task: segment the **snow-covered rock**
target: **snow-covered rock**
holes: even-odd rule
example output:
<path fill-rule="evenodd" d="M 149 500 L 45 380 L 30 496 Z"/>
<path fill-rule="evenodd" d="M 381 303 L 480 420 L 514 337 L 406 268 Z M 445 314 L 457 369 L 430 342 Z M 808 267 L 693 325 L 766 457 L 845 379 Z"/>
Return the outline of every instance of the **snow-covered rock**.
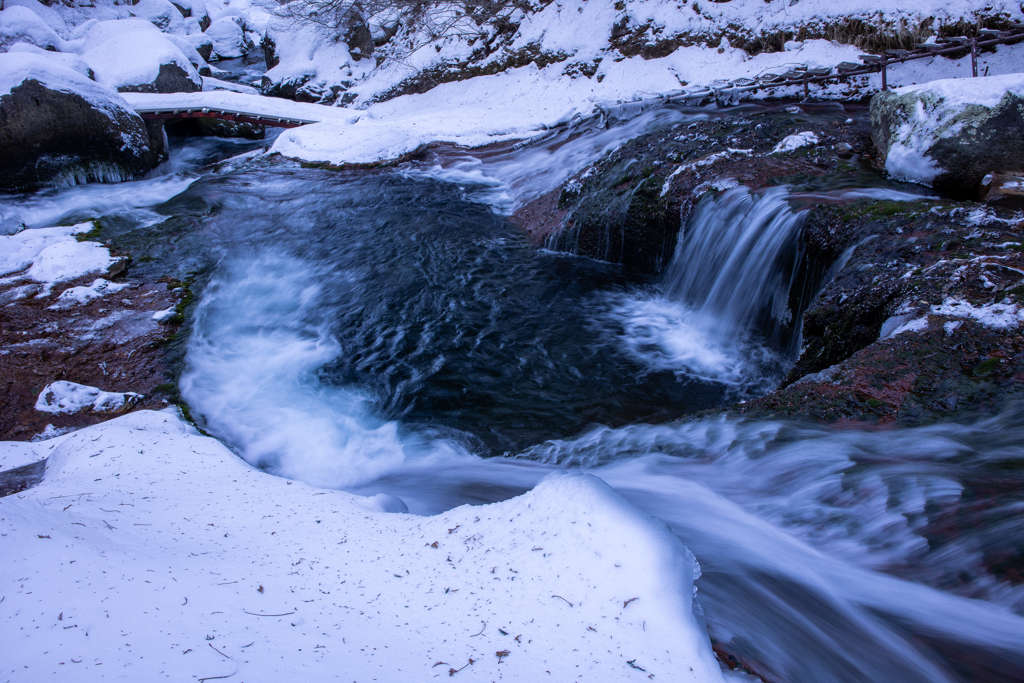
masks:
<path fill-rule="evenodd" d="M 183 17 L 195 19 L 203 32 L 210 26 L 211 20 L 208 13 L 205 0 L 172 0 L 172 4 L 179 10 Z"/>
<path fill-rule="evenodd" d="M 130 6 L 130 11 L 133 16 L 146 20 L 162 31 L 170 33 L 181 33 L 185 32 L 186 23 L 182 14 L 169 0 L 138 0 L 135 4 Z"/>
<path fill-rule="evenodd" d="M 796 150 L 806 146 L 815 145 L 819 142 L 819 137 L 813 132 L 809 131 L 805 131 L 792 135 L 788 136 L 781 140 L 771 152 L 773 154 L 780 154 Z"/>
<path fill-rule="evenodd" d="M 558 473 L 520 497 L 492 505 L 461 507 L 431 518 L 380 511 L 383 502 L 278 478 L 248 466 L 217 440 L 201 436 L 169 412 L 138 411 L 67 435 L 49 453 L 44 481 L 33 489 L 0 500 L 4 534 L 0 539 L 0 582 L 9 587 L 4 604 L 4 664 L 24 681 L 69 676 L 84 682 L 123 673 L 135 680 L 226 676 L 242 680 L 325 679 L 343 671 L 346 680 L 415 681 L 449 678 L 449 669 L 479 681 L 595 680 L 608 683 L 643 680 L 721 683 L 724 679 L 692 606 L 697 569 L 692 555 L 664 525 L 636 509 L 594 476 Z"/>
<path fill-rule="evenodd" d="M 91 285 L 85 286 L 72 287 L 65 290 L 58 296 L 55 304 L 49 308 L 66 308 L 87 303 L 107 295 L 115 293 L 130 286 L 126 283 L 117 283 L 98 277 Z"/>
<path fill-rule="evenodd" d="M 60 50 L 65 48 L 65 41 L 49 26 L 31 10 L 25 7 L 14 6 L 0 10 L 0 52 L 5 52 L 13 45 L 17 43 L 27 43 L 48 50 Z"/>
<path fill-rule="evenodd" d="M 1024 73 L 996 77 L 949 79 L 895 89 L 875 95 L 871 103 L 872 136 L 884 158 L 886 170 L 895 178 L 925 184 L 956 197 L 978 197 L 981 180 L 990 173 L 1024 170 Z"/>
<path fill-rule="evenodd" d="M 205 35 L 213 41 L 213 54 L 215 59 L 227 59 L 241 57 L 248 53 L 253 46 L 246 36 L 242 22 L 236 17 L 223 17 L 212 22 L 209 28 L 205 31 Z"/>
<path fill-rule="evenodd" d="M 99 83 L 122 92 L 194 92 L 202 89 L 202 80 L 196 69 L 175 43 L 147 20 L 136 19 L 97 22 L 92 26 L 84 39 L 81 55 L 93 69 Z"/>
<path fill-rule="evenodd" d="M 70 184 L 89 181 L 115 181 L 133 177 L 155 166 L 165 157 L 164 137 L 152 135 L 144 122 L 116 93 L 91 80 L 78 69 L 84 68 L 81 61 L 69 56 L 53 54 L 27 46 L 0 55 L 0 187 L 26 188 L 49 184 Z"/>
<path fill-rule="evenodd" d="M 107 392 L 94 387 L 66 381 L 56 381 L 45 387 L 39 395 L 35 407 L 37 411 L 55 414 L 71 414 L 87 410 L 98 413 L 118 413 L 123 412 L 138 403 L 142 396 L 133 392 Z"/>
<path fill-rule="evenodd" d="M 264 94 L 310 102 L 333 99 L 337 94 L 349 88 L 370 67 L 365 59 L 361 65 L 355 63 L 347 45 L 340 34 L 312 24 L 297 23 L 293 18 L 278 17 L 269 22 L 263 42 L 268 70 L 263 79 L 262 88 Z"/>

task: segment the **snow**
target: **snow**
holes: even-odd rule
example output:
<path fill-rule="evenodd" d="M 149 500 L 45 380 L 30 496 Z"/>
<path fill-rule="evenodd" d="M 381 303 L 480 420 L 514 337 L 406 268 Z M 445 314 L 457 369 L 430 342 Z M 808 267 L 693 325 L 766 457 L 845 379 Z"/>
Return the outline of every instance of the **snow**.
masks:
<path fill-rule="evenodd" d="M 819 144 L 819 137 L 813 132 L 809 131 L 805 131 L 793 135 L 787 136 L 775 146 L 771 153 L 774 154 L 786 153 L 807 146 Z"/>
<path fill-rule="evenodd" d="M 89 286 L 72 287 L 65 290 L 58 296 L 55 304 L 49 308 L 55 309 L 84 304 L 109 294 L 115 293 L 130 286 L 126 283 L 115 283 L 103 278 L 98 278 Z"/>
<path fill-rule="evenodd" d="M 30 9 L 19 6 L 12 6 L 0 11 L 0 51 L 6 51 L 12 45 L 19 42 L 26 42 L 43 49 L 61 49 L 65 43 L 62 38 Z"/>
<path fill-rule="evenodd" d="M 200 436 L 170 412 L 139 411 L 65 436 L 50 456 L 44 481 L 33 489 L 0 500 L 2 580 L 8 589 L 0 624 L 11 681 L 34 681 L 58 675 L 85 682 L 121 676 L 136 680 L 228 676 L 244 680 L 318 679 L 343 672 L 346 680 L 428 680 L 464 666 L 468 680 L 637 680 L 640 676 L 677 681 L 723 681 L 709 642 L 690 609 L 696 568 L 693 557 L 664 526 L 624 501 L 599 479 L 583 474 L 556 473 L 519 498 L 488 506 L 464 506 L 433 518 L 380 512 L 381 502 L 292 482 L 250 468 L 216 440 Z"/>
<path fill-rule="evenodd" d="M 38 397 L 34 410 L 54 414 L 70 414 L 88 410 L 99 413 L 120 412 L 128 408 L 142 398 L 139 394 L 132 392 L 122 393 L 108 392 L 89 386 L 62 380 L 54 382 L 45 387 Z"/>
<path fill-rule="evenodd" d="M 950 297 L 944 300 L 942 304 L 931 306 L 932 314 L 951 316 L 967 319 L 971 319 L 984 325 L 995 328 L 1006 329 L 1024 324 L 1024 311 L 1014 304 L 1002 303 L 994 303 L 976 306 L 964 300 Z"/>
<path fill-rule="evenodd" d="M 92 26 L 83 41 L 81 49 L 82 56 L 94 70 L 98 82 L 113 89 L 153 83 L 159 74 L 160 65 L 174 64 L 180 67 L 198 87 L 201 83 L 201 77 L 179 47 L 149 22 L 139 19 L 120 20 L 99 22 Z"/>
<path fill-rule="evenodd" d="M 45 459 L 55 447 L 59 445 L 63 440 L 60 435 L 44 441 L 24 442 L 8 442 L 0 441 L 0 472 L 33 463 Z M 55 431 L 51 424 L 47 426 L 50 430 Z"/>
<path fill-rule="evenodd" d="M 224 90 L 252 95 L 258 95 L 259 91 L 254 87 L 239 84 L 210 77 L 203 77 L 203 92 L 211 92 L 220 90 Z"/>
<path fill-rule="evenodd" d="M 79 242 L 74 235 L 90 231 L 93 226 L 89 222 L 68 226 L 25 230 L 10 236 L 0 236 L 0 276 L 23 272 L 23 278 L 43 283 L 47 291 L 57 282 L 74 279 L 90 273 L 106 271 L 117 259 L 113 258 L 105 247 L 95 242 Z"/>
<path fill-rule="evenodd" d="M 943 79 L 917 85 L 910 85 L 894 89 L 895 95 L 913 94 L 917 96 L 927 96 L 937 102 L 941 102 L 947 107 L 961 107 L 972 104 L 989 108 L 995 107 L 1008 92 L 1024 99 L 1024 73 L 1014 73 L 1005 75 L 974 79 Z"/>
<path fill-rule="evenodd" d="M 34 79 L 49 89 L 74 93 L 88 100 L 96 107 L 110 111 L 124 111 L 128 105 L 115 93 L 89 79 L 87 75 L 87 68 L 82 60 L 70 55 L 51 53 L 27 45 L 0 55 L 0 96 L 6 95 L 27 79 Z"/>
<path fill-rule="evenodd" d="M 160 310 L 153 313 L 152 319 L 159 323 L 163 323 L 173 317 L 177 311 L 176 307 L 173 306 L 166 309 Z"/>

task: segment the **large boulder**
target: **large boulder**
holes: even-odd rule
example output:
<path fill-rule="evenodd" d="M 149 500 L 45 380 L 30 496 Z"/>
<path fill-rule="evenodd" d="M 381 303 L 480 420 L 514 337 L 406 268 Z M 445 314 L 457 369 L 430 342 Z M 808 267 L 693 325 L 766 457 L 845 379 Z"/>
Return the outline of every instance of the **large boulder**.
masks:
<path fill-rule="evenodd" d="M 997 77 L 950 79 L 896 89 L 876 94 L 870 104 L 872 136 L 884 160 L 886 170 L 894 178 L 928 185 L 945 194 L 958 198 L 980 198 L 986 185 L 981 182 L 987 175 L 1024 170 L 1024 73 Z"/>
<path fill-rule="evenodd" d="M 94 70 L 97 82 L 121 92 L 143 92 L 154 93 L 194 92 L 202 90 L 202 78 L 188 58 L 172 40 L 149 22 L 139 19 L 98 22 L 90 28 L 82 44 L 82 56 Z"/>
<path fill-rule="evenodd" d="M 27 189 L 45 185 L 62 185 L 94 181 L 118 181 L 134 177 L 149 170 L 166 158 L 166 139 L 161 128 L 149 127 L 119 95 L 89 79 L 86 64 L 72 56 L 23 49 L 0 55 L 0 187 L 8 189 Z"/>

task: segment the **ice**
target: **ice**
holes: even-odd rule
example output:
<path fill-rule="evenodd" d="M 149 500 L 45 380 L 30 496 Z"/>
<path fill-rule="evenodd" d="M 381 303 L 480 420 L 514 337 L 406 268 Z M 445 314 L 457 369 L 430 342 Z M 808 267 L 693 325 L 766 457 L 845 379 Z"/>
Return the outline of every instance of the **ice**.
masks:
<path fill-rule="evenodd" d="M 88 410 L 99 413 L 118 413 L 130 407 L 142 398 L 141 395 L 131 392 L 122 393 L 108 392 L 89 386 L 62 380 L 48 384 L 40 394 L 35 405 L 37 411 L 55 414 L 70 414 Z"/>
<path fill-rule="evenodd" d="M 23 681 L 74 671 L 76 681 L 92 681 L 122 670 L 146 680 L 168 670 L 200 677 L 226 675 L 270 681 L 314 671 L 343 671 L 349 680 L 426 680 L 474 662 L 462 675 L 525 681 L 582 677 L 604 681 L 635 681 L 640 673 L 628 661 L 665 680 L 723 681 L 707 637 L 692 614 L 694 559 L 666 527 L 620 498 L 597 477 L 556 473 L 519 498 L 483 507 L 461 507 L 434 518 L 370 511 L 360 497 L 274 477 L 247 466 L 218 441 L 200 436 L 169 412 L 141 411 L 68 435 L 49 457 L 44 483 L 20 495 L 0 499 L 2 581 L 19 589 L 7 592 L 2 633 L 7 644 L 7 661 Z"/>

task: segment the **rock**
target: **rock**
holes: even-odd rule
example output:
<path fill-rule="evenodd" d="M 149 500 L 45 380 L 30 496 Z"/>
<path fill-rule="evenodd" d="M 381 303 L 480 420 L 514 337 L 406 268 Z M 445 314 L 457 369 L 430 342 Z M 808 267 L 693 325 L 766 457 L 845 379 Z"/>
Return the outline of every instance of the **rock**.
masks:
<path fill-rule="evenodd" d="M 206 36 L 213 41 L 213 53 L 216 59 L 227 59 L 241 57 L 249 52 L 253 46 L 246 36 L 241 21 L 238 17 L 223 17 L 213 22 L 205 32 Z"/>
<path fill-rule="evenodd" d="M 202 89 L 202 78 L 188 58 L 174 42 L 148 22 L 137 19 L 97 22 L 86 35 L 82 56 L 94 70 L 99 83 L 122 92 L 147 92 L 151 93 L 196 92 Z"/>
<path fill-rule="evenodd" d="M 1016 174 L 990 174 L 983 178 L 980 186 L 982 199 L 987 202 L 1009 200 L 1018 202 L 1024 202 L 1024 173 Z"/>
<path fill-rule="evenodd" d="M 209 62 L 212 57 L 213 51 L 213 40 L 204 34 L 191 34 L 181 37 L 190 43 L 195 50 L 205 62 Z"/>
<path fill-rule="evenodd" d="M 889 174 L 894 178 L 928 185 L 951 197 L 977 199 L 982 195 L 981 182 L 986 175 L 1024 170 L 1024 73 L 997 77 L 942 80 L 876 94 L 870 105 L 872 135 Z"/>
<path fill-rule="evenodd" d="M 44 185 L 118 181 L 134 177 L 151 169 L 167 156 L 162 133 L 151 132 L 141 118 L 115 93 L 88 79 L 85 74 L 68 67 L 66 56 L 18 51 L 0 55 L 0 188 L 25 189 Z"/>
<path fill-rule="evenodd" d="M 853 155 L 853 147 L 848 143 L 843 142 L 836 145 L 834 149 L 837 157 L 841 159 L 850 159 Z"/>

